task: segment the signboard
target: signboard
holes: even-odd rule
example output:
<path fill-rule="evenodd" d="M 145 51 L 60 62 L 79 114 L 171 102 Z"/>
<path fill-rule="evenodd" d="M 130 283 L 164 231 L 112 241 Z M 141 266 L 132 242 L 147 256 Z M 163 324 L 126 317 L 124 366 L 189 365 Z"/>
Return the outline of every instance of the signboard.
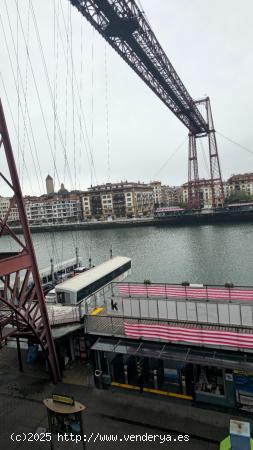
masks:
<path fill-rule="evenodd" d="M 72 396 L 68 396 L 63 394 L 52 394 L 52 398 L 54 402 L 62 403 L 63 404 L 74 405 L 74 398 Z"/>
<path fill-rule="evenodd" d="M 229 373 L 226 373 L 225 376 L 225 380 L 228 381 L 232 382 L 233 380 L 233 374 Z"/>
<path fill-rule="evenodd" d="M 250 393 L 253 395 L 253 376 L 247 376 L 243 375 L 235 374 L 234 379 L 235 384 L 235 388 L 240 391 L 242 391 Z"/>

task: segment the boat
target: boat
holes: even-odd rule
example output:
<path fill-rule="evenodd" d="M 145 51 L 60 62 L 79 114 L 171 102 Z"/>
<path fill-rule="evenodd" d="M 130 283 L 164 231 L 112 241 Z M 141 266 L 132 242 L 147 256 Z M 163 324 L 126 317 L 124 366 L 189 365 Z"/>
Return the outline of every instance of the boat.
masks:
<path fill-rule="evenodd" d="M 51 265 L 45 268 L 40 270 L 40 273 L 41 281 L 43 285 L 51 282 L 52 283 L 54 284 L 63 281 L 67 279 L 69 275 L 79 268 L 80 268 L 81 264 L 81 261 L 79 257 L 75 257 L 68 260 L 66 260 L 61 263 L 53 264 L 53 262 L 51 259 Z"/>

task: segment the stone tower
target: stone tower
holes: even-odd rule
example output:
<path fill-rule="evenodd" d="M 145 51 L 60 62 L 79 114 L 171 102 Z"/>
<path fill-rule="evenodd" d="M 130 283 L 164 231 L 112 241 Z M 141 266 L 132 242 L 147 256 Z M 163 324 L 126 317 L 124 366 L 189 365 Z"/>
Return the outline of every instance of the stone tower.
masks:
<path fill-rule="evenodd" d="M 51 194 L 54 193 L 54 184 L 53 179 L 49 174 L 46 178 L 46 186 L 47 194 Z"/>

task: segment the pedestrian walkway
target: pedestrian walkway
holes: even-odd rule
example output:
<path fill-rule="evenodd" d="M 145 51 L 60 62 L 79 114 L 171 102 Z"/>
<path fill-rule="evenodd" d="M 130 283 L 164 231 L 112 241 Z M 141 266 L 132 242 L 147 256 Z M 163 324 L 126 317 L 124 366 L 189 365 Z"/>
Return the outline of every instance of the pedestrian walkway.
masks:
<path fill-rule="evenodd" d="M 63 374 L 62 382 L 66 384 L 70 384 L 82 386 L 94 386 L 92 370 L 91 366 L 89 363 L 82 361 L 75 361 L 72 363 L 68 364 Z"/>
<path fill-rule="evenodd" d="M 114 387 L 107 390 L 99 390 L 87 384 L 87 377 L 88 369 L 82 374 L 83 365 L 79 363 L 76 367 L 76 375 L 74 366 L 65 373 L 62 383 L 54 386 L 50 381 L 46 373 L 28 370 L 24 373 L 20 373 L 13 358 L 14 354 L 9 352 L 9 365 L 8 361 L 8 351 L 0 354 L 0 448 L 46 450 L 50 448 L 48 443 L 35 442 L 29 447 L 27 443 L 14 443 L 9 440 L 12 432 L 34 433 L 38 428 L 47 430 L 47 415 L 42 402 L 44 398 L 51 397 L 52 392 L 62 393 L 71 395 L 86 406 L 83 418 L 85 432 L 90 435 L 107 434 L 114 434 L 123 439 L 124 435 L 156 435 L 171 435 L 175 440 L 178 435 L 189 435 L 189 442 L 174 442 L 162 448 L 192 450 L 218 450 L 220 441 L 228 435 L 230 418 L 242 420 L 240 416 L 193 407 L 191 403 L 186 403 L 181 400 L 167 397 L 159 398 L 146 393 L 130 392 Z M 119 442 L 90 442 L 87 446 L 87 450 L 107 449 L 120 450 Z M 161 449 L 161 443 L 147 442 L 138 443 L 138 449 Z M 136 442 L 127 441 L 122 446 L 122 450 L 137 450 Z M 79 445 L 68 443 L 68 449 L 80 449 Z M 67 448 L 63 445 L 54 448 Z"/>

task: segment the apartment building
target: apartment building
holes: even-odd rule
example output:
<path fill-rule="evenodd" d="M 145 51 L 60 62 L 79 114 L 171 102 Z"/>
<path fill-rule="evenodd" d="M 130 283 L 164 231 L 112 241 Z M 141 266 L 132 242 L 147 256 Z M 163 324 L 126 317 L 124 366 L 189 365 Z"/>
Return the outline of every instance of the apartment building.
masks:
<path fill-rule="evenodd" d="M 182 188 L 177 186 L 169 186 L 163 185 L 161 191 L 161 201 L 160 206 L 164 207 L 177 206 L 181 204 L 182 202 Z"/>
<path fill-rule="evenodd" d="M 208 180 L 202 179 L 200 180 L 199 181 L 199 185 L 200 199 L 201 207 L 207 208 L 211 208 L 212 206 L 212 192 L 211 188 L 210 183 Z M 182 198 L 182 203 L 186 205 L 188 204 L 188 183 L 184 183 L 181 188 Z M 217 198 L 221 197 L 221 193 L 219 189 L 219 186 L 215 186 L 215 193 Z"/>
<path fill-rule="evenodd" d="M 74 191 L 68 192 L 62 183 L 60 190 L 56 193 L 52 191 L 52 179 L 49 175 L 46 180 L 47 184 L 47 192 L 48 190 L 48 182 L 51 182 L 50 193 L 38 197 L 34 196 L 28 196 L 24 197 L 24 201 L 28 220 L 30 224 L 55 223 L 61 223 L 79 221 L 82 217 L 80 195 L 80 191 Z M 10 207 L 11 198 L 0 197 L 0 217 L 4 218 Z M 14 204 L 11 209 L 9 215 L 9 222 L 16 224 L 19 224 L 19 215 L 16 204 Z"/>
<path fill-rule="evenodd" d="M 224 193 L 225 199 L 227 199 L 233 194 L 238 192 L 243 193 L 247 195 L 253 195 L 253 173 L 246 173 L 242 174 L 232 175 L 227 181 L 223 183 Z M 202 206 L 206 208 L 211 207 L 212 203 L 212 193 L 210 183 L 206 179 L 200 180 L 199 189 L 200 187 L 200 194 Z M 184 183 L 181 188 L 182 190 L 182 202 L 187 205 L 188 199 L 188 183 Z M 217 185 L 215 188 L 217 197 L 221 196 L 220 195 L 219 188 Z"/>
<path fill-rule="evenodd" d="M 67 195 L 63 196 L 58 194 L 54 194 L 50 197 L 46 196 L 39 197 L 35 200 L 30 200 L 29 198 L 25 198 L 25 203 L 27 214 L 28 219 L 31 224 L 50 223 L 62 223 L 75 221 L 80 220 L 81 216 L 81 205 L 80 200 L 78 195 L 71 193 Z"/>
<path fill-rule="evenodd" d="M 157 207 L 161 206 L 162 200 L 162 185 L 161 181 L 152 181 L 151 183 L 150 181 L 150 186 L 153 187 L 154 195 L 154 199 L 155 207 Z"/>
<path fill-rule="evenodd" d="M 82 198 L 83 219 L 90 219 L 94 218 L 98 219 L 103 218 L 105 219 L 110 217 L 114 219 L 115 218 L 126 217 L 130 218 L 135 217 L 139 217 L 152 215 L 154 208 L 154 194 L 153 187 L 147 184 L 138 182 L 138 183 L 123 181 L 119 183 L 108 183 L 101 185 L 91 187 L 83 193 Z"/>
<path fill-rule="evenodd" d="M 249 195 L 253 195 L 253 173 L 243 173 L 245 174 L 241 174 L 233 175 L 228 179 L 226 183 L 224 183 L 224 187 L 225 197 L 229 197 L 232 194 L 236 192 L 244 192 L 244 193 Z"/>
<path fill-rule="evenodd" d="M 11 202 L 11 198 L 9 197 L 0 197 L 0 216 L 3 220 L 6 215 L 10 207 Z M 19 220 L 19 215 L 17 207 L 14 203 L 9 213 L 9 218 L 8 220 L 12 222 L 18 222 Z"/>

